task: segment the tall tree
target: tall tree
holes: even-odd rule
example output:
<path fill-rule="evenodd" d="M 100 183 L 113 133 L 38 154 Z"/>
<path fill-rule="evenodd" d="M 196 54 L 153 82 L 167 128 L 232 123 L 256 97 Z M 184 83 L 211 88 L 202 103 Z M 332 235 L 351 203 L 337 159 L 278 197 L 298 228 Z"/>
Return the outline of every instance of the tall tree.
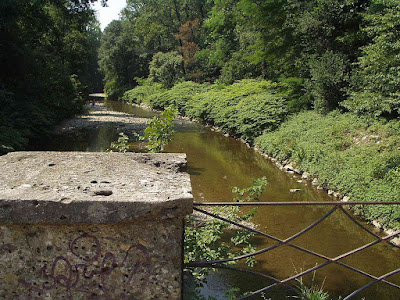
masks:
<path fill-rule="evenodd" d="M 343 106 L 358 114 L 374 116 L 398 117 L 400 113 L 400 46 L 399 42 L 400 38 L 400 3 L 395 0 L 374 0 L 368 12 L 364 15 L 366 23 L 362 30 L 371 38 L 371 43 L 361 48 L 362 54 L 359 58 L 356 64 L 356 71 L 353 76 L 352 85 L 353 92 L 350 99 L 342 104 Z"/>
<path fill-rule="evenodd" d="M 113 21 L 106 28 L 102 38 L 99 54 L 100 59 L 99 63 L 102 71 L 105 76 L 105 92 L 112 98 L 117 98 L 123 94 L 123 92 L 136 86 L 135 77 L 146 77 L 148 74 L 148 66 L 151 59 L 151 55 L 143 51 L 138 39 L 134 36 L 130 30 L 129 24 L 125 21 Z"/>
<path fill-rule="evenodd" d="M 84 79 L 87 68 L 87 59 L 89 55 L 93 55 L 88 46 L 88 29 L 95 20 L 89 1 L 61 1 L 5 0 L 0 2 L 0 104 L 2 108 L 0 115 L 0 152 L 5 152 L 11 149 L 20 149 L 27 145 L 28 139 L 38 137 L 50 129 L 53 124 L 63 118 L 80 111 L 84 100 L 84 87 L 81 83 Z"/>

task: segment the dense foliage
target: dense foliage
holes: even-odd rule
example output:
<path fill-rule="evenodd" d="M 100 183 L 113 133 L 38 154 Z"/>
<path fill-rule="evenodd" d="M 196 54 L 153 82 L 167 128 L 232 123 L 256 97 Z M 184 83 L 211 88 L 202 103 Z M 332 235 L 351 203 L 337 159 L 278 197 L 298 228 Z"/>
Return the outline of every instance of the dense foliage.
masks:
<path fill-rule="evenodd" d="M 191 98 L 197 94 L 202 93 L 206 91 L 210 88 L 210 84 L 201 84 L 189 81 L 187 81 L 175 85 L 174 87 L 164 92 L 151 95 L 147 100 L 150 106 L 156 109 L 164 109 L 165 107 L 172 106 L 176 107 L 182 115 L 186 115 L 186 104 Z M 137 89 L 136 87 L 133 91 Z"/>
<path fill-rule="evenodd" d="M 151 59 L 150 55 L 143 53 L 138 40 L 127 31 L 128 24 L 120 21 L 112 21 L 105 30 L 101 40 L 101 46 L 99 50 L 100 67 L 105 77 L 105 91 L 110 99 L 116 99 L 122 96 L 125 91 L 135 86 L 136 82 L 135 77 L 146 77 L 148 74 L 148 65 Z"/>
<path fill-rule="evenodd" d="M 256 140 L 257 146 L 266 153 L 283 161 L 288 159 L 296 163 L 298 168 L 318 177 L 320 184 L 326 187 L 340 191 L 355 201 L 398 201 L 400 193 L 400 154 L 398 149 L 400 142 L 400 125 L 398 121 L 393 121 L 386 123 L 361 118 L 349 113 L 343 114 L 335 111 L 324 117 L 314 112 L 310 111 L 293 116 L 276 131 L 271 133 L 266 133 Z M 370 220 L 377 220 L 385 226 L 400 228 L 400 211 L 394 207 L 386 206 L 367 206 L 358 212 Z"/>
<path fill-rule="evenodd" d="M 148 81 L 144 81 L 144 85 L 126 92 L 125 97 L 135 102 L 139 103 L 143 101 L 153 108 L 162 109 L 172 105 L 182 114 L 206 123 L 218 126 L 221 129 L 235 136 L 240 137 L 251 143 L 255 137 L 261 135 L 264 130 L 273 130 L 283 121 L 288 111 L 288 103 L 292 96 L 296 94 L 289 84 L 285 83 L 275 83 L 270 81 L 246 79 L 237 82 L 232 85 L 225 85 L 217 83 L 213 85 L 190 82 L 179 83 L 172 88 L 166 91 L 161 91 L 156 88 L 150 90 Z M 141 93 L 144 90 L 150 93 Z"/>
<path fill-rule="evenodd" d="M 390 118 L 398 117 L 399 59 L 400 49 L 398 45 L 400 4 L 395 0 L 277 0 L 258 1 L 254 0 L 220 0 L 216 1 L 196 0 L 185 1 L 179 0 L 129 0 L 120 21 L 112 23 L 106 31 L 102 45 L 102 68 L 106 77 L 106 91 L 111 95 L 122 96 L 123 92 L 134 87 L 139 83 L 133 77 L 147 77 L 169 89 L 179 81 L 210 82 L 218 80 L 226 85 L 245 78 L 262 78 L 278 82 L 282 78 L 292 78 L 301 84 L 298 103 L 293 103 L 291 111 L 313 107 L 320 113 L 327 113 L 337 108 L 349 110 L 357 114 L 367 114 L 372 117 L 382 116 Z"/>
<path fill-rule="evenodd" d="M 223 130 L 233 135 L 241 137 L 250 142 L 265 130 L 275 129 L 283 119 L 287 113 L 287 107 L 283 85 L 268 81 L 260 80 L 252 80 L 246 79 L 229 86 L 216 85 L 208 91 L 194 96 L 187 104 L 187 115 L 192 118 L 204 121 L 219 127 Z"/>
<path fill-rule="evenodd" d="M 37 138 L 50 130 L 52 125 L 64 118 L 80 111 L 89 91 L 101 91 L 101 79 L 97 71 L 97 56 L 96 49 L 99 45 L 100 30 L 97 22 L 90 8 L 89 1 L 47 1 L 6 0 L 0 2 L 0 134 L 0 154 L 12 150 L 24 149 L 30 139 Z"/>
<path fill-rule="evenodd" d="M 398 117 L 400 113 L 400 46 L 399 42 L 400 32 L 400 5 L 398 1 L 394 0 L 388 0 L 384 1 L 376 1 L 374 6 L 371 7 L 371 13 L 364 15 L 368 25 L 363 30 L 373 41 L 361 48 L 362 54 L 358 59 L 356 65 L 356 69 L 353 75 L 352 94 L 350 98 L 343 103 L 346 108 L 355 113 L 361 115 L 368 115 L 373 117 L 382 116 L 391 117 L 389 118 Z"/>

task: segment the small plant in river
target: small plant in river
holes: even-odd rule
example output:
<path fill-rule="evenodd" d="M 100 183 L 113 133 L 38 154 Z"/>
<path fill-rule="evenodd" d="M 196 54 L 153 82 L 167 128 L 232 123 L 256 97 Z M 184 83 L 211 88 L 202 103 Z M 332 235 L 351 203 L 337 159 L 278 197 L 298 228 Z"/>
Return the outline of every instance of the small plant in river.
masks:
<path fill-rule="evenodd" d="M 145 129 L 144 133 L 144 139 L 148 139 L 148 144 L 146 147 L 149 151 L 154 153 L 163 151 L 165 147 L 171 140 L 171 138 L 174 132 L 173 121 L 177 113 L 176 109 L 172 108 L 173 107 L 168 107 L 163 111 L 159 117 L 155 117 L 149 122 L 149 126 Z"/>
<path fill-rule="evenodd" d="M 311 282 L 309 286 L 304 283 L 303 281 L 303 277 L 300 277 L 296 279 L 297 283 L 298 283 L 297 287 L 301 295 L 297 296 L 293 296 L 293 298 L 295 298 L 303 300 L 329 300 L 329 295 L 328 293 L 324 291 L 324 287 L 325 279 L 324 280 L 320 286 L 315 283 L 316 270 L 312 272 L 312 277 Z M 297 275 L 297 271 L 295 266 L 295 272 Z M 300 269 L 300 272 L 302 272 L 302 269 Z"/>
<path fill-rule="evenodd" d="M 172 136 L 175 131 L 172 123 L 174 119 L 177 114 L 177 111 L 171 107 L 164 110 L 159 117 L 155 117 L 147 124 L 149 125 L 144 132 L 144 136 L 140 136 L 137 132 L 133 132 L 133 135 L 136 141 L 141 141 L 147 138 L 148 142 L 146 149 L 153 153 L 161 152 L 170 141 Z M 117 141 L 111 143 L 110 149 L 107 149 L 107 152 L 113 152 L 115 151 L 125 153 L 129 148 L 129 137 L 125 133 L 121 132 L 119 137 Z"/>
<path fill-rule="evenodd" d="M 107 149 L 107 152 L 115 152 L 113 151 L 125 153 L 129 148 L 128 142 L 129 140 L 129 138 L 125 133 L 121 132 L 120 134 L 119 132 L 119 137 L 117 141 L 111 143 L 110 149 Z"/>

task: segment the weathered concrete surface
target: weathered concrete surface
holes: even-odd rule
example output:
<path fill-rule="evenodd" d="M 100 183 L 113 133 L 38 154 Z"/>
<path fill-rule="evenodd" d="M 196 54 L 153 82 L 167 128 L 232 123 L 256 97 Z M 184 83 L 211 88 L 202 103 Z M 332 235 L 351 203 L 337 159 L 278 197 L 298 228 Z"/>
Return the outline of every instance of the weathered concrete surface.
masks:
<path fill-rule="evenodd" d="M 186 164 L 185 154 L 92 153 L 52 152 L 15 152 L 0 157 L 0 222 L 13 223 L 28 223 L 69 224 L 77 223 L 94 224 L 106 224 L 158 218 L 163 219 L 174 218 L 192 213 L 192 196 L 189 175 L 180 171 Z"/>
<path fill-rule="evenodd" d="M 2 241 L 0 248 L 0 299 L 108 299 L 130 299 L 143 300 L 152 299 L 175 300 L 181 299 L 181 278 L 182 220 L 166 220 L 162 222 L 151 222 L 105 225 L 14 225 L 4 224 L 0 225 L 0 237 Z"/>
<path fill-rule="evenodd" d="M 87 153 L 33 152 L 16 152 L 0 157 L 0 299 L 129 299 L 144 300 L 151 299 L 174 300 L 181 299 L 181 286 L 183 239 L 183 217 L 192 212 L 192 198 L 189 175 L 182 172 L 186 165 L 186 156 L 181 154 Z"/>

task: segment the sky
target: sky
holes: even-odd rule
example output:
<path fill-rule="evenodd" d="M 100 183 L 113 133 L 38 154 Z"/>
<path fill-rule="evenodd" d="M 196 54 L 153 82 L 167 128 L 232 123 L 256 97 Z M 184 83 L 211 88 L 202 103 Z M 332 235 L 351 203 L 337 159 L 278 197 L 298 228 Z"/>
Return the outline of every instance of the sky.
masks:
<path fill-rule="evenodd" d="M 99 23 L 100 21 L 102 32 L 104 29 L 111 21 L 119 19 L 119 14 L 122 9 L 126 6 L 126 0 L 108 0 L 108 7 L 102 7 L 101 5 L 101 1 L 96 1 L 93 6 L 97 11 L 98 17 Z"/>

